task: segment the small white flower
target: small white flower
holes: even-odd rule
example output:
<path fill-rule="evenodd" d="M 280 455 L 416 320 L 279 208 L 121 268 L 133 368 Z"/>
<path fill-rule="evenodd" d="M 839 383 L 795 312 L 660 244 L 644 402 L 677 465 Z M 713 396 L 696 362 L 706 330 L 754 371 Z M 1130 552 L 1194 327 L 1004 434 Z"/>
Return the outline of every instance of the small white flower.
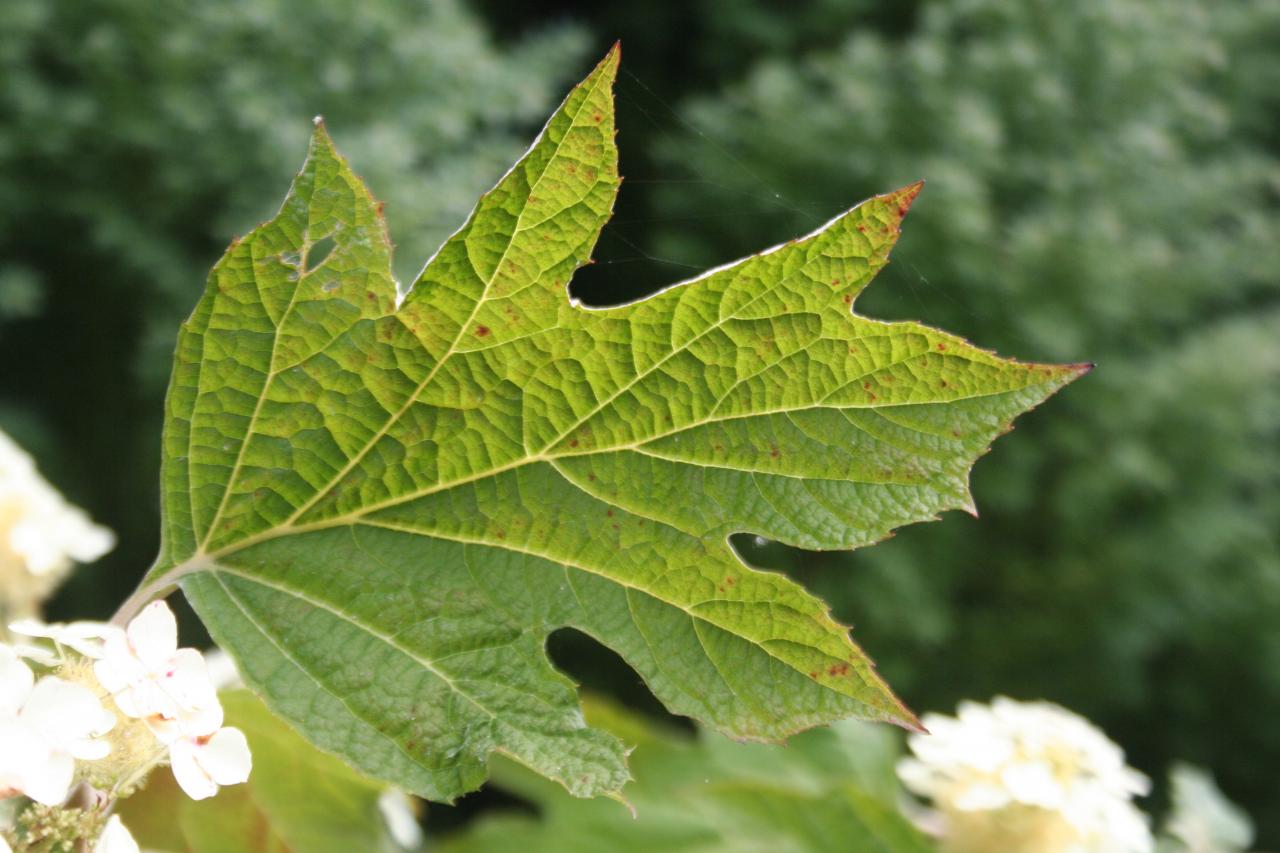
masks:
<path fill-rule="evenodd" d="M 92 760 L 104 757 L 109 750 L 108 744 L 99 738 L 114 726 L 115 718 L 88 688 L 49 675 L 36 681 L 33 673 L 11 648 L 0 644 L 0 791 L 15 790 L 45 805 L 56 805 L 65 800 L 73 779 L 76 759 Z"/>
<path fill-rule="evenodd" d="M 108 820 L 93 849 L 93 853 L 140 853 L 139 845 L 129 831 L 124 825 L 118 815 L 112 815 Z"/>
<path fill-rule="evenodd" d="M 391 837 L 402 849 L 417 849 L 421 845 L 423 838 L 422 831 L 415 813 L 412 801 L 405 792 L 397 788 L 388 788 L 381 793 L 378 799 L 378 807 Z"/>
<path fill-rule="evenodd" d="M 943 848 L 951 851 L 987 850 L 1030 851 L 1037 853 L 1104 851 L 1108 853 L 1147 853 L 1154 843 L 1144 815 L 1132 803 L 1133 796 L 1147 793 L 1150 785 L 1146 777 L 1125 765 L 1123 752 L 1085 719 L 1050 703 L 1020 703 L 1000 696 L 990 706 L 963 701 L 956 717 L 928 714 L 923 722 L 933 735 L 914 735 L 908 740 L 914 756 L 899 762 L 898 774 L 909 789 L 932 800 L 943 825 Z"/>
<path fill-rule="evenodd" d="M 88 562 L 96 559 L 114 547 L 114 537 L 110 530 L 92 523 L 83 511 L 71 505 L 39 475 L 32 458 L 0 431 L 0 600 L 5 601 L 11 613 L 33 613 L 36 604 L 52 591 L 75 562 Z"/>
<path fill-rule="evenodd" d="M 222 722 L 222 710 L 202 655 L 194 649 L 177 647 L 177 625 L 172 612 L 162 600 L 150 604 L 131 621 L 126 631 L 106 635 L 101 658 L 94 665 L 94 671 L 104 688 L 110 692 L 123 713 L 131 717 L 145 719 L 162 742 L 170 743 L 181 737 L 202 737 L 216 732 Z"/>
<path fill-rule="evenodd" d="M 168 747 L 168 759 L 177 782 L 194 800 L 213 796 L 221 786 L 246 782 L 253 763 L 247 741 L 241 730 L 223 726 L 223 710 L 217 696 L 217 690 L 204 656 L 193 648 L 178 648 L 176 618 L 163 600 L 148 604 L 123 631 L 109 627 L 100 634 L 104 640 L 100 650 L 91 649 L 94 675 L 126 716 L 142 720 L 159 743 Z M 45 627 L 40 635 L 68 641 L 93 632 L 89 629 L 63 625 L 57 632 Z"/>
<path fill-rule="evenodd" d="M 238 728 L 224 727 L 207 737 L 185 738 L 175 741 L 170 748 L 170 761 L 175 780 L 194 801 L 214 796 L 221 786 L 243 783 L 248 779 L 252 766 L 251 754 L 244 734 Z"/>

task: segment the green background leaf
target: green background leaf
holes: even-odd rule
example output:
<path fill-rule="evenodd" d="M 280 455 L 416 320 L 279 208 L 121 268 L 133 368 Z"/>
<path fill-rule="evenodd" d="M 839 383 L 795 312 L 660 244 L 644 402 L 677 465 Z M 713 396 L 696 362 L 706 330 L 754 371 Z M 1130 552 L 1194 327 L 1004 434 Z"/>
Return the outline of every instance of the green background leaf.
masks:
<path fill-rule="evenodd" d="M 897 526 L 972 505 L 966 481 L 971 464 L 1012 421 L 1087 368 L 1009 362 L 919 323 L 881 323 L 852 313 L 853 301 L 884 263 L 919 184 L 863 202 L 810 235 L 716 270 L 632 305 L 586 310 L 567 299 L 565 285 L 588 259 L 619 186 L 611 88 L 618 61 L 617 48 L 567 98 L 533 146 L 432 258 L 402 301 L 391 273 L 390 245 L 380 208 L 318 124 L 306 163 L 278 216 L 230 246 L 180 337 L 165 426 L 163 546 L 141 598 L 177 582 L 256 692 L 315 743 L 427 798 L 448 800 L 481 784 L 490 753 L 506 754 L 582 796 L 617 792 L 628 777 L 620 741 L 583 723 L 574 687 L 546 659 L 544 641 L 554 628 L 573 626 L 618 651 L 666 705 L 740 739 L 771 740 L 847 716 L 916 725 L 824 603 L 781 575 L 752 570 L 733 553 L 727 535 L 744 530 L 810 548 L 852 548 L 881 539 Z"/>
<path fill-rule="evenodd" d="M 311 853 L 393 850 L 376 802 L 385 787 L 351 770 L 345 763 L 312 747 L 247 691 L 234 691 L 221 694 L 228 724 L 242 728 L 249 741 L 255 765 L 248 783 L 222 788 L 216 797 L 194 802 L 182 792 L 167 769 L 156 770 L 141 793 L 122 801 L 119 807 L 124 821 L 142 847 L 176 853 L 264 853 L 268 851 L 307 851 Z"/>
<path fill-rule="evenodd" d="M 636 813 L 608 800 L 579 800 L 512 762 L 497 760 L 493 766 L 493 784 L 536 805 L 540 815 L 490 814 L 442 846 L 451 853 L 520 850 L 528 853 L 615 850 L 638 851 L 760 851 L 798 853 L 838 850 L 922 853 L 933 848 L 897 810 L 896 799 L 902 794 L 893 769 L 901 744 L 893 731 L 850 720 L 797 736 L 784 748 L 773 745 L 737 745 L 709 731 L 693 737 L 654 724 L 606 703 L 587 701 L 587 719 L 637 746 L 630 759 L 637 780 L 625 790 Z"/>

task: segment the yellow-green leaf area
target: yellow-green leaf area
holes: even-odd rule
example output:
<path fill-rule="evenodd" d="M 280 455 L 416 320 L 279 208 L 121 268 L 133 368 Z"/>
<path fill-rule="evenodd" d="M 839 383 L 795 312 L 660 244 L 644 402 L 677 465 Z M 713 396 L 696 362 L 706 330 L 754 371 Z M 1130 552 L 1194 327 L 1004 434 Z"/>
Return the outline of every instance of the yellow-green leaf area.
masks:
<path fill-rule="evenodd" d="M 179 339 L 164 433 L 164 541 L 148 590 L 179 583 L 217 640 L 235 656 L 250 686 L 315 744 L 425 797 L 446 801 L 483 783 L 490 754 L 502 753 L 582 796 L 617 793 L 628 778 L 623 743 L 583 721 L 575 686 L 546 659 L 545 637 L 562 626 L 583 631 L 620 653 L 666 706 L 741 740 L 776 740 L 809 727 L 849 717 L 916 725 L 824 603 L 786 577 L 746 566 L 731 548 L 728 535 L 746 531 L 807 548 L 854 548 L 951 508 L 971 508 L 967 472 L 996 436 L 1084 368 L 1011 362 L 917 323 L 882 323 L 854 313 L 855 298 L 885 263 L 919 184 L 867 200 L 810 234 L 630 304 L 599 310 L 574 304 L 565 290 L 575 270 L 587 262 L 619 189 L 612 89 L 619 59 L 616 47 L 566 99 L 528 151 L 401 294 L 391 274 L 390 243 L 380 208 L 318 123 L 307 159 L 278 215 L 228 248 Z"/>

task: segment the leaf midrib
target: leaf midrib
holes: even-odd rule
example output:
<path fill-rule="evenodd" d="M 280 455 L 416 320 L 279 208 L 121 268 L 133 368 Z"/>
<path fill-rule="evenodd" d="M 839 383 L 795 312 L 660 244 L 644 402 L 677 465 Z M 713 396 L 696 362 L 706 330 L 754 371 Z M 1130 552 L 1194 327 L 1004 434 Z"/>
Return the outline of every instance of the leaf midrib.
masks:
<path fill-rule="evenodd" d="M 838 406 L 815 404 L 774 409 L 709 419 L 686 425 L 628 444 L 523 457 L 510 463 L 426 488 L 381 502 L 361 507 L 356 511 L 299 525 L 294 519 L 209 552 L 198 551 L 166 572 L 161 578 L 168 584 L 205 567 L 209 562 L 216 561 L 261 543 L 286 536 L 313 532 L 366 522 L 369 515 L 445 491 L 543 462 L 554 464 L 557 460 L 623 452 L 640 452 L 672 462 L 709 467 L 704 464 L 644 450 L 645 446 L 658 440 L 716 423 L 823 409 L 842 411 L 850 409 L 868 410 L 883 415 L 882 410 L 927 405 L 929 401 L 889 404 L 845 405 Z M 799 479 L 812 478 L 778 472 L 758 472 L 748 469 L 726 465 L 717 467 L 745 473 L 762 473 Z M 949 399 L 948 403 L 1004 394 L 1007 390 L 969 394 Z M 889 485 L 920 485 L 913 482 L 875 481 Z M 903 428 L 915 429 L 909 425 L 890 421 Z M 869 375 L 883 368 L 878 368 L 863 375 Z"/>

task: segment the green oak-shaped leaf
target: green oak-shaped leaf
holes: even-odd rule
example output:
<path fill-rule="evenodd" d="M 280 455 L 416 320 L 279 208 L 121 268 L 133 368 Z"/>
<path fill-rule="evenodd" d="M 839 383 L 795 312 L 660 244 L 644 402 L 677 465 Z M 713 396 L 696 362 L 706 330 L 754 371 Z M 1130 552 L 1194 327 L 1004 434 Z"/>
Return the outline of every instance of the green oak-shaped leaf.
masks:
<path fill-rule="evenodd" d="M 806 548 L 854 548 L 946 509 L 970 507 L 967 472 L 994 436 L 1085 368 L 1014 363 L 915 323 L 882 323 L 852 313 L 854 298 L 885 262 L 918 185 L 866 201 L 811 235 L 703 275 L 634 304 L 596 311 L 573 304 L 565 289 L 610 215 L 618 183 L 611 87 L 619 61 L 616 47 L 567 98 L 528 153 L 488 194 L 399 300 L 381 209 L 317 125 L 306 162 L 277 217 L 231 245 L 180 335 L 164 433 L 162 552 L 134 603 L 177 583 L 265 701 L 316 744 L 430 799 L 450 799 L 483 783 L 488 754 L 502 752 L 581 795 L 617 792 L 628 777 L 621 742 L 583 723 L 574 685 L 548 663 L 543 642 L 559 626 L 578 628 L 621 653 L 671 711 L 697 718 L 736 738 L 770 740 L 847 716 L 916 725 L 822 602 L 784 576 L 746 567 L 728 544 L 731 532 L 748 531 Z"/>

